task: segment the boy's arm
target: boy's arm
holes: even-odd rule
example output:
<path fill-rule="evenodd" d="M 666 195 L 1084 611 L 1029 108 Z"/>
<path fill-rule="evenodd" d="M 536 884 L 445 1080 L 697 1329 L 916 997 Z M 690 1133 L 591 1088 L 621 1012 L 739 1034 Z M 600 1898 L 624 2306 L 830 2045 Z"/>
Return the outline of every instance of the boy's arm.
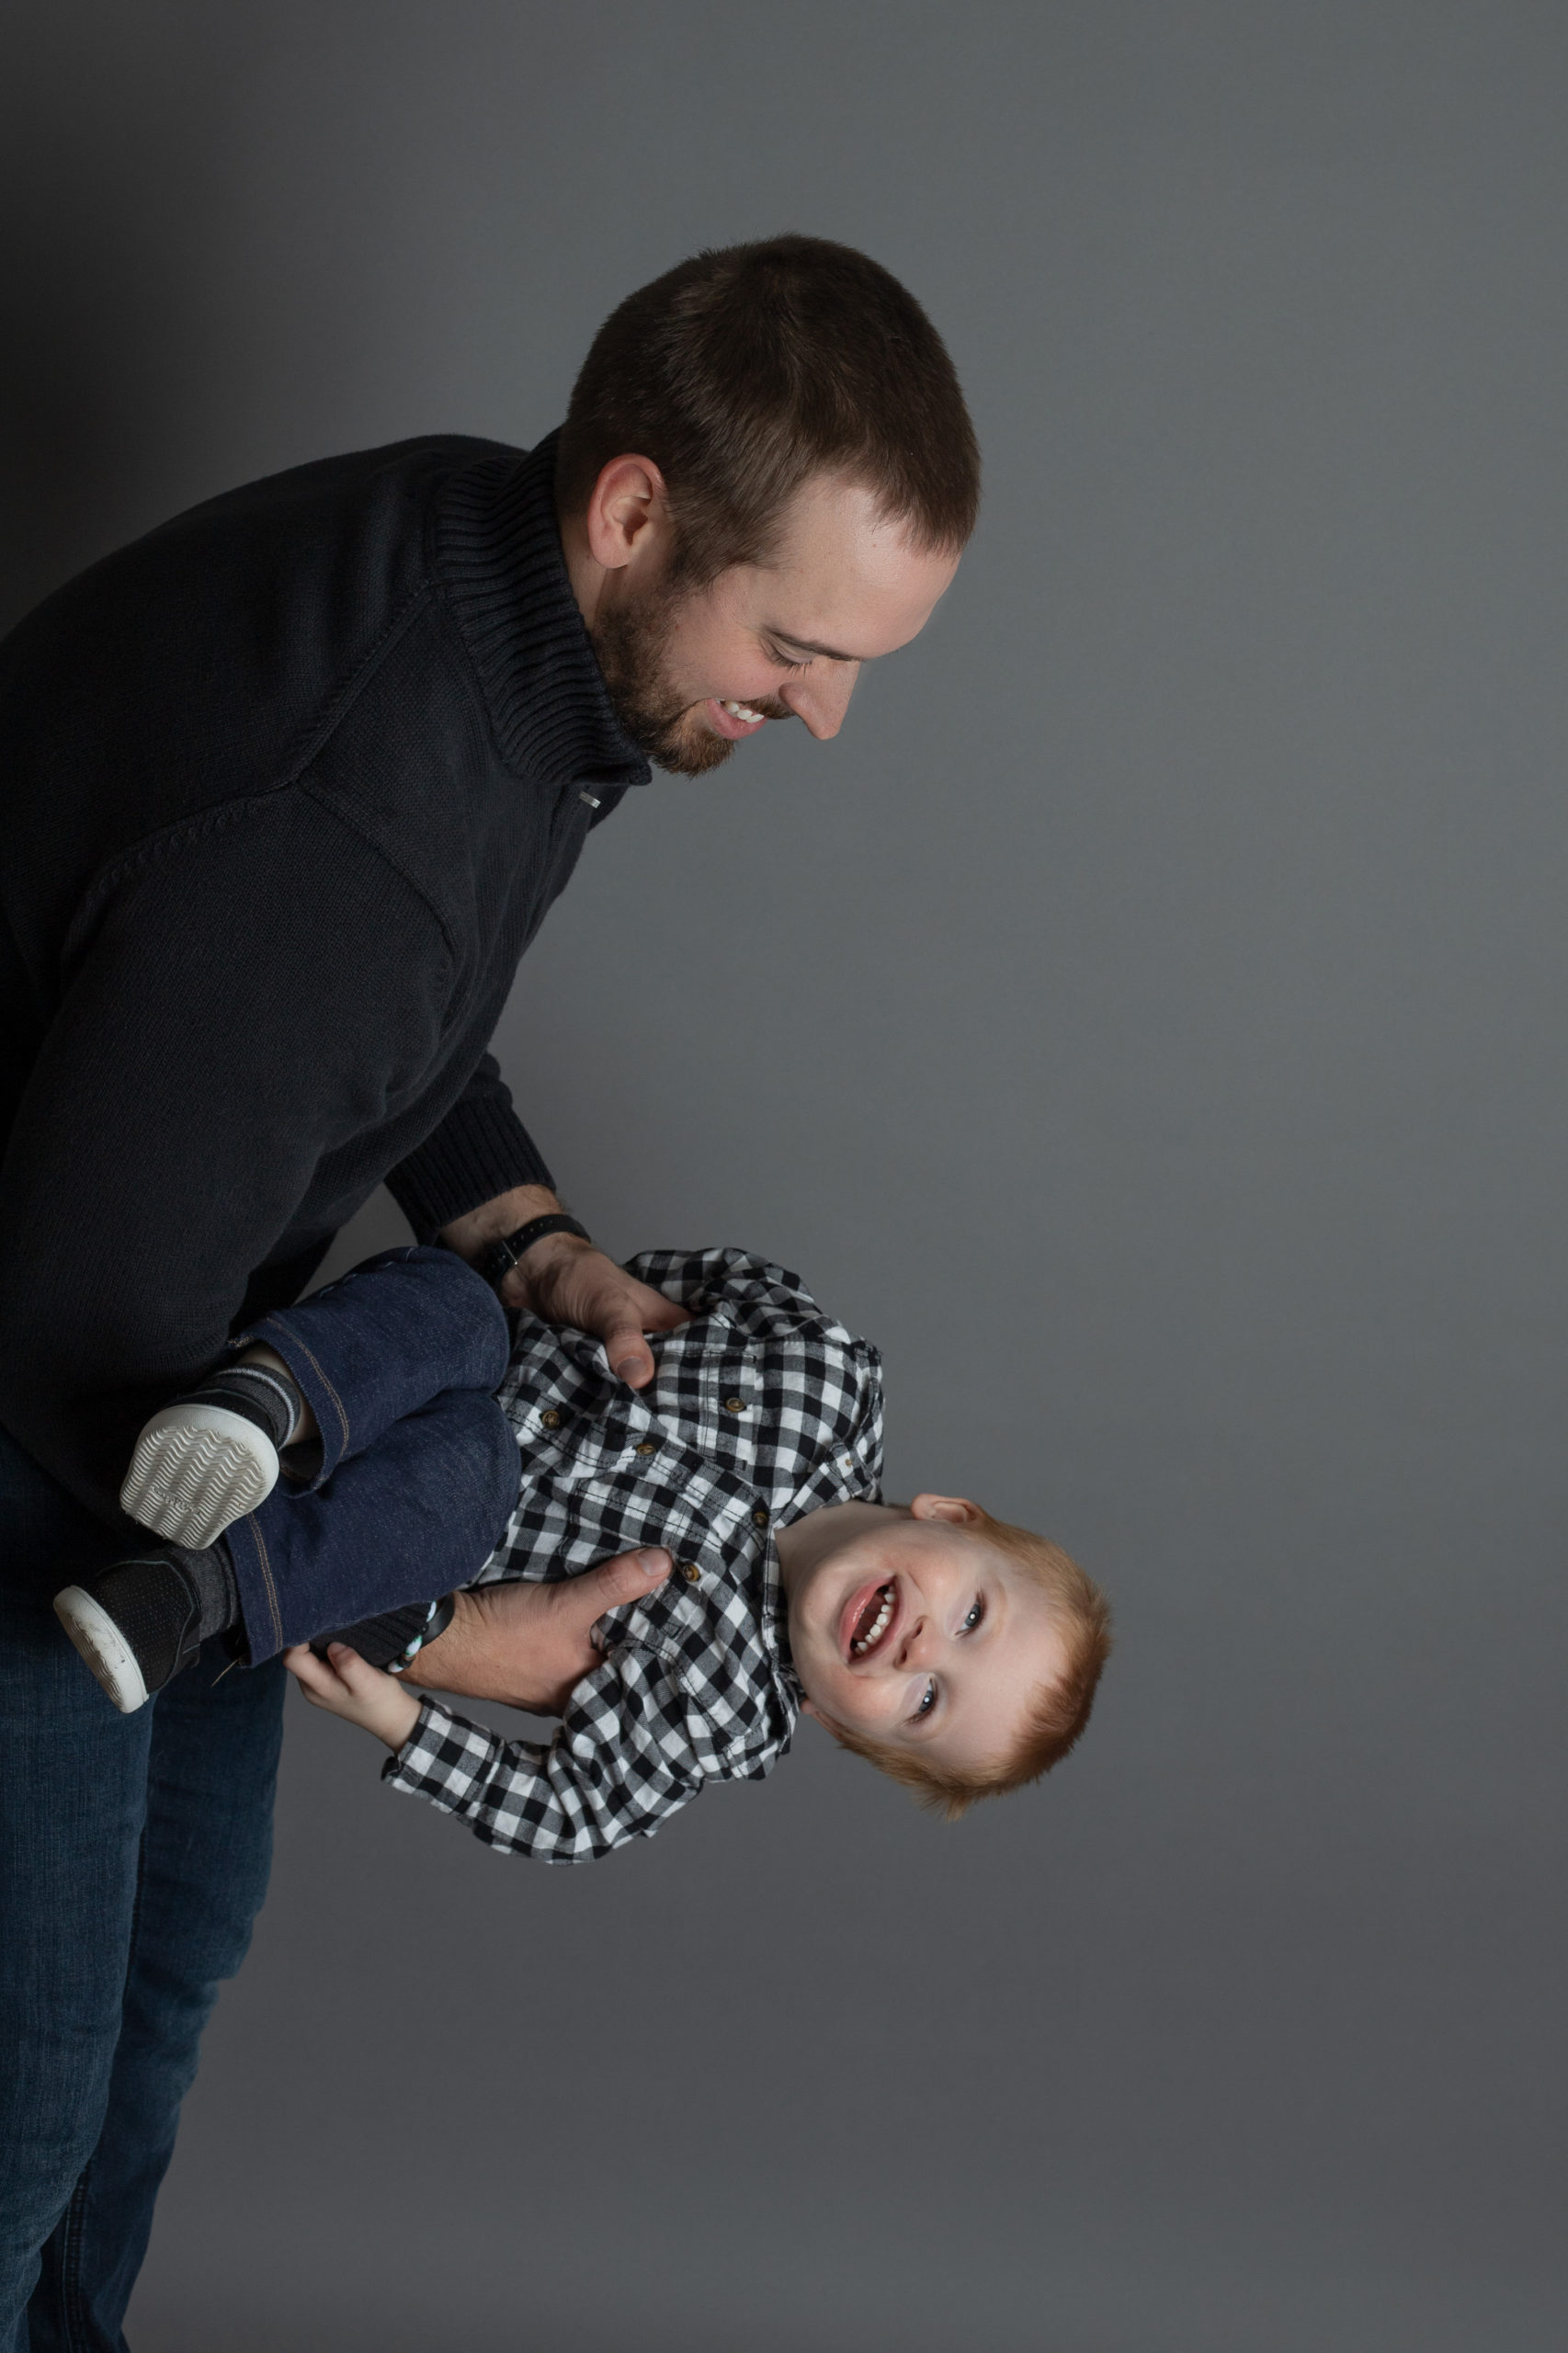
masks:
<path fill-rule="evenodd" d="M 369 1665 L 346 1643 L 333 1642 L 324 1661 L 305 1643 L 285 1650 L 283 1658 L 309 1702 L 374 1734 L 395 1753 L 407 1743 L 419 1719 L 422 1702 L 396 1677 Z"/>
<path fill-rule="evenodd" d="M 684 1688 L 665 1659 L 632 1643 L 618 1647 L 574 1689 L 562 1726 L 548 1745 L 503 1737 L 400 1688 L 389 1693 L 378 1687 L 393 1681 L 348 1655 L 324 1670 L 320 1662 L 290 1653 L 287 1660 L 316 1702 L 375 1732 L 393 1750 L 382 1778 L 460 1817 L 483 1842 L 552 1863 L 595 1860 L 634 1837 L 651 1836 L 711 1779 L 760 1778 L 788 1745 L 790 1719 L 722 1729 Z"/>

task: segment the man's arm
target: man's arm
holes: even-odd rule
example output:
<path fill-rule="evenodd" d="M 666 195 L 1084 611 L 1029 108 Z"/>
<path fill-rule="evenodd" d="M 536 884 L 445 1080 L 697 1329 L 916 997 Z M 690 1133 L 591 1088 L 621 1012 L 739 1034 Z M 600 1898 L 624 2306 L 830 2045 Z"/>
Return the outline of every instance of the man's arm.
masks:
<path fill-rule="evenodd" d="M 489 1245 L 534 1220 L 562 1209 L 537 1148 L 519 1120 L 494 1055 L 485 1053 L 459 1099 L 426 1142 L 388 1175 L 387 1185 L 420 1240 L 436 1237 L 473 1264 Z M 688 1319 L 686 1311 L 625 1272 L 604 1254 L 571 1235 L 554 1235 L 535 1244 L 507 1276 L 500 1295 L 507 1308 L 591 1333 L 604 1341 L 612 1370 L 632 1388 L 643 1387 L 653 1377 L 653 1362 L 642 1334 L 673 1329 Z"/>
<path fill-rule="evenodd" d="M 423 903 L 369 851 L 299 797 L 281 796 L 133 865 L 103 904 L 66 979 L 19 1105 L 0 1177 L 0 1422 L 89 1507 L 110 1518 L 133 1431 L 147 1411 L 220 1354 L 251 1275 L 287 1230 L 323 1156 L 381 1117 L 387 1098 L 427 1063 L 439 1040 L 441 940 Z"/>

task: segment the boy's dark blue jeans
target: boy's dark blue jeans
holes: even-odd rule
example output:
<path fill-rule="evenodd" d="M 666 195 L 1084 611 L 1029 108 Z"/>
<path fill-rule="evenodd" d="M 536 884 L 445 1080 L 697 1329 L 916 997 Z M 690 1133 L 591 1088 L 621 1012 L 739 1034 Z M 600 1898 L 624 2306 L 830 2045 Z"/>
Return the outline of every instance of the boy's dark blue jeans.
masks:
<path fill-rule="evenodd" d="M 321 1425 L 324 1460 L 309 1490 L 274 1495 L 233 1547 L 256 1667 L 233 1673 L 219 1642 L 132 1716 L 117 1713 L 62 1634 L 50 1604 L 62 1585 L 88 1578 L 127 1551 L 0 1429 L 0 2353 L 123 2353 L 122 2317 L 142 2260 L 203 2027 L 222 1981 L 240 1967 L 267 1882 L 285 1674 L 274 1653 L 288 1643 L 450 1589 L 476 1574 L 505 1527 L 519 1483 L 517 1442 L 492 1395 L 509 1357 L 506 1319 L 487 1286 L 448 1252 L 395 1250 L 301 1305 L 261 1319 L 252 1332 L 291 1365 Z"/>
<path fill-rule="evenodd" d="M 507 1319 L 491 1288 L 461 1260 L 442 1248 L 409 1247 L 382 1253 L 295 1307 L 268 1313 L 236 1339 L 235 1347 L 262 1342 L 284 1360 L 312 1406 L 321 1437 L 321 1460 L 307 1485 L 281 1482 L 266 1504 L 227 1531 L 251 1661 L 256 1665 L 286 1647 L 412 1603 L 434 1601 L 477 1574 L 503 1534 L 517 1500 L 521 1469 L 516 1438 L 494 1395 L 511 1355 Z"/>

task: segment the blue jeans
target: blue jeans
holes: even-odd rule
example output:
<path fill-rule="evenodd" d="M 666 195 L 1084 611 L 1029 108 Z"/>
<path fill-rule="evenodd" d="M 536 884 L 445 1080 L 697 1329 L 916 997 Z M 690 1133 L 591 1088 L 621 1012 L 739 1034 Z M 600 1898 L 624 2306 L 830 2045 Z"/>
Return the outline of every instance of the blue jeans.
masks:
<path fill-rule="evenodd" d="M 236 1338 L 235 1346 L 263 1342 L 284 1360 L 312 1408 L 321 1436 L 321 1461 L 308 1486 L 280 1484 L 265 1505 L 227 1531 L 251 1660 L 414 1602 L 434 1600 L 472 1579 L 494 1550 L 517 1500 L 521 1463 L 512 1429 L 494 1396 L 511 1354 L 507 1320 L 492 1290 L 465 1263 L 443 1248 L 406 1247 L 382 1253 L 297 1306 L 270 1313 Z"/>
<path fill-rule="evenodd" d="M 124 1554 L 126 1540 L 96 1522 L 0 1430 L 0 2353 L 122 2353 L 121 2318 L 142 2259 L 202 2029 L 221 1981 L 239 1968 L 266 1889 L 285 1673 L 273 1654 L 283 1645 L 452 1588 L 483 1567 L 509 1517 L 520 1482 L 517 1442 L 493 1395 L 510 1354 L 506 1318 L 488 1287 L 449 1252 L 409 1248 L 384 1254 L 299 1306 L 265 1315 L 247 1334 L 284 1358 L 311 1403 L 322 1434 L 322 1461 L 308 1488 L 280 1491 L 229 1532 L 255 1666 L 233 1673 L 218 1643 L 136 1714 L 119 1716 L 64 1637 L 50 1606 L 54 1592 Z"/>
<path fill-rule="evenodd" d="M 0 1431 L 0 2353 L 124 2353 L 120 2322 L 147 2243 L 155 2195 L 172 2152 L 181 2099 L 195 2074 L 199 2036 L 222 1980 L 238 1969 L 267 1886 L 285 1674 L 279 1665 L 222 1675 L 226 1659 L 216 1644 L 136 1715 L 119 1716 L 63 1637 L 49 1604 L 57 1588 L 124 1552 L 124 1542 L 87 1516 L 4 1431 Z"/>

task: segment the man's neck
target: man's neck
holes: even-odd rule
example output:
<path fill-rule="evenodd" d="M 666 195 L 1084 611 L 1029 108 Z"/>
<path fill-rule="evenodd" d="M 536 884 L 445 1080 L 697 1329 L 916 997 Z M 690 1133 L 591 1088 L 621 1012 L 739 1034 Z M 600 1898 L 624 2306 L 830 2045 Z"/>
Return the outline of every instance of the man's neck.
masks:
<path fill-rule="evenodd" d="M 591 631 L 601 603 L 608 576 L 607 571 L 592 555 L 584 515 L 565 513 L 557 501 L 556 517 L 566 569 L 572 590 L 585 626 Z"/>

